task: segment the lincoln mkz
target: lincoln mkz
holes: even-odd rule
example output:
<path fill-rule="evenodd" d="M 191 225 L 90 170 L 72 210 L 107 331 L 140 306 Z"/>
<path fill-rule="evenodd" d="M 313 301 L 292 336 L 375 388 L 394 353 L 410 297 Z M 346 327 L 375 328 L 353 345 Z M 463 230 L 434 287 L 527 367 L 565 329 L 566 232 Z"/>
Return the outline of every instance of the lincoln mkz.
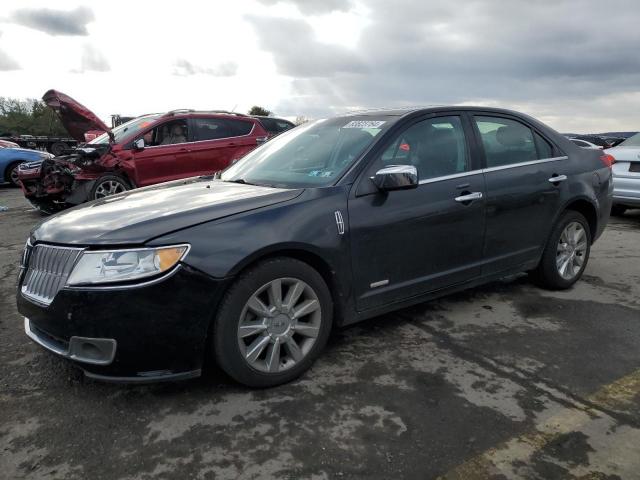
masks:
<path fill-rule="evenodd" d="M 43 347 L 76 363 L 91 378 L 127 382 L 183 379 L 200 375 L 208 355 L 236 381 L 255 387 L 268 387 L 292 380 L 308 369 L 323 349 L 332 329 L 520 272 L 527 272 L 538 284 L 551 289 L 568 289 L 584 272 L 592 245 L 606 226 L 612 204 L 612 158 L 601 151 L 582 149 L 532 117 L 501 109 L 466 107 L 442 107 L 407 111 L 377 111 L 309 122 L 275 137 L 217 175 L 195 177 L 133 190 L 78 206 L 48 219 L 32 230 L 21 261 L 17 299 L 27 335 Z"/>

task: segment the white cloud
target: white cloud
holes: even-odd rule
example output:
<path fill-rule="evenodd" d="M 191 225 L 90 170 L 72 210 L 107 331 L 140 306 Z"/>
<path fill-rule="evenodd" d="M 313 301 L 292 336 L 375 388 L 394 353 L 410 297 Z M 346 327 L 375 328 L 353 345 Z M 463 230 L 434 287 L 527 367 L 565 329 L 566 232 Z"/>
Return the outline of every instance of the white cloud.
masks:
<path fill-rule="evenodd" d="M 2 21 L 3 34 L 0 40 L 0 82 L 3 96 L 38 97 L 51 87 L 72 95 L 106 119 L 111 112 L 132 115 L 175 108 L 209 108 L 246 110 L 254 103 L 282 115 L 318 116 L 360 107 L 455 103 L 480 103 L 519 108 L 547 121 L 558 130 L 587 131 L 605 129 L 640 130 L 640 58 L 636 53 L 640 32 L 635 24 L 640 12 L 640 3 L 623 1 L 618 9 L 594 0 L 561 0 L 541 3 L 518 0 L 472 0 L 465 2 L 398 0 L 252 0 L 224 3 L 195 0 L 186 8 L 167 8 L 143 1 L 120 4 L 74 0 L 58 0 L 53 10 L 45 0 L 21 0 L 19 7 Z M 607 19 L 593 28 L 593 18 Z"/>

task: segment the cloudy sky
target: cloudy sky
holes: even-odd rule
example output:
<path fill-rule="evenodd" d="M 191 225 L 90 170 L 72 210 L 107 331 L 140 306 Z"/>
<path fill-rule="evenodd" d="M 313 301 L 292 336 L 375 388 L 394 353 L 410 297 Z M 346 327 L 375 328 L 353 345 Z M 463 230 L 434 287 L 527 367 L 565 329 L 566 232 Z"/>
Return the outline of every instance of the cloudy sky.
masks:
<path fill-rule="evenodd" d="M 323 0 L 147 1 L 143 0 L 98 2 L 21 0 L 4 6 L 0 15 L 0 96 L 39 97 L 49 88 L 56 88 L 76 98 L 105 119 L 111 114 L 134 115 L 177 108 L 246 110 L 256 103 L 281 115 L 317 117 L 359 108 L 440 104 L 478 104 L 516 108 L 538 117 L 560 131 L 640 130 L 640 2 L 633 0 L 458 0 Z"/>

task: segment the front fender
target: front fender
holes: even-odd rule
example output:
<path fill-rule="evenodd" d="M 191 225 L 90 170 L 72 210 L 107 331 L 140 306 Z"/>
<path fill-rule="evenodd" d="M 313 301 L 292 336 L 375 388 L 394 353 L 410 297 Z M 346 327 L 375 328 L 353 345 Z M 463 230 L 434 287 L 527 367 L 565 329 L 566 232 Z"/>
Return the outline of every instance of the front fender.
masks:
<path fill-rule="evenodd" d="M 296 252 L 307 253 L 321 259 L 328 267 L 341 291 L 351 283 L 348 228 L 340 235 L 337 225 L 335 212 L 340 210 L 346 220 L 347 188 L 342 186 L 305 190 L 301 195 L 289 201 L 253 210 L 222 219 L 194 226 L 154 239 L 149 245 L 163 245 L 179 243 L 188 243 L 192 246 L 185 263 L 215 278 L 223 278 L 236 275 L 243 269 L 262 258 L 282 252 Z"/>

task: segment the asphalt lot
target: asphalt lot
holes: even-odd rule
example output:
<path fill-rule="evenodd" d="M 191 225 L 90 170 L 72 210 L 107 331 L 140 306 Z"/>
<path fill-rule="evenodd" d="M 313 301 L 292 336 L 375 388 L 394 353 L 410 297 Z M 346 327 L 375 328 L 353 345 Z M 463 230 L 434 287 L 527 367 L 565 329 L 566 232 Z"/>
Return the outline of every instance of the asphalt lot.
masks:
<path fill-rule="evenodd" d="M 525 277 L 512 278 L 383 317 L 334 333 L 325 354 L 305 376 L 289 385 L 263 391 L 247 390 L 214 371 L 203 378 L 182 383 L 135 386 L 101 384 L 84 379 L 78 370 L 36 346 L 24 336 L 23 321 L 15 307 L 15 283 L 18 258 L 30 228 L 43 217 L 28 206 L 18 190 L 0 186 L 0 204 L 11 207 L 0 214 L 0 478 L 140 479 L 155 478 L 274 478 L 461 479 L 516 478 L 635 479 L 640 477 L 640 210 L 614 220 L 594 248 L 584 278 L 569 292 L 548 292 L 530 285 Z"/>

